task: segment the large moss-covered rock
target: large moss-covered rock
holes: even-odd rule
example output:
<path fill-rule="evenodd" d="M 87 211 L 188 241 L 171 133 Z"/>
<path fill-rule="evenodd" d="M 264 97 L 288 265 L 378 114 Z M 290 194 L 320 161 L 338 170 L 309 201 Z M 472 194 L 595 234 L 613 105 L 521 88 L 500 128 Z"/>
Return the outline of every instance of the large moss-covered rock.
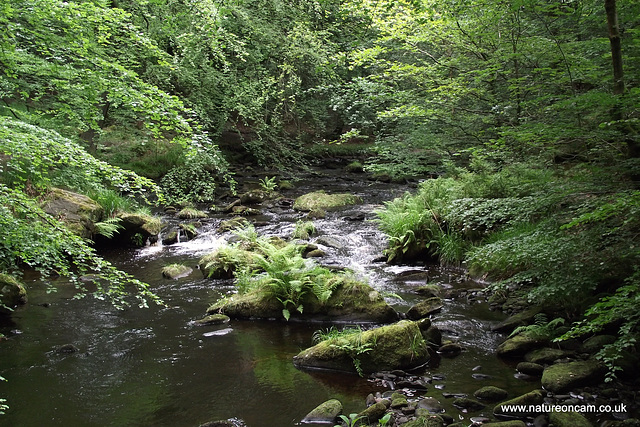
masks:
<path fill-rule="evenodd" d="M 529 409 L 543 404 L 544 400 L 544 396 L 542 390 L 536 390 L 503 402 L 495 406 L 493 413 L 496 415 L 520 418 L 537 414 L 538 412 Z M 519 409 L 528 408 L 524 411 L 511 411 L 515 408 L 521 408 Z"/>
<path fill-rule="evenodd" d="M 492 328 L 493 331 L 504 333 L 510 333 L 518 327 L 530 324 L 532 323 L 536 315 L 542 311 L 541 307 L 533 307 L 529 309 L 511 316 Z"/>
<path fill-rule="evenodd" d="M 525 361 L 539 364 L 543 365 L 552 363 L 559 359 L 570 356 L 574 356 L 574 352 L 555 348 L 543 347 L 544 348 L 539 348 L 526 353 L 524 357 Z"/>
<path fill-rule="evenodd" d="M 343 410 L 343 405 L 338 399 L 331 399 L 316 407 L 303 418 L 302 423 L 323 423 L 334 424 L 334 423 Z"/>
<path fill-rule="evenodd" d="M 2 308 L 3 305 L 10 308 L 27 303 L 27 294 L 24 285 L 14 277 L 6 274 L 0 273 L 0 313 L 4 312 Z"/>
<path fill-rule="evenodd" d="M 475 397 L 484 401 L 497 402 L 506 399 L 508 396 L 508 392 L 504 389 L 493 386 L 486 386 L 477 390 L 474 394 Z"/>
<path fill-rule="evenodd" d="M 132 244 L 136 246 L 143 246 L 148 239 L 156 239 L 160 232 L 163 226 L 162 221 L 158 218 L 141 213 L 120 213 L 118 216 L 122 229 L 118 231 L 112 240 L 121 242 L 127 245 Z"/>
<path fill-rule="evenodd" d="M 505 341 L 498 346 L 497 351 L 498 356 L 508 358 L 518 357 L 523 356 L 530 351 L 545 345 L 548 341 L 548 340 L 534 336 L 527 335 L 526 333 L 521 333 Z"/>
<path fill-rule="evenodd" d="M 603 380 L 606 370 L 602 364 L 596 360 L 591 359 L 584 361 L 577 361 L 565 363 L 557 363 L 546 368 L 543 373 L 541 381 L 543 388 L 555 393 L 561 393 L 569 391 L 575 388 L 598 383 Z"/>
<path fill-rule="evenodd" d="M 577 412 L 559 412 L 553 411 L 549 413 L 549 420 L 551 424 L 555 427 L 592 427 L 592 423 L 586 418 L 581 414 Z"/>
<path fill-rule="evenodd" d="M 304 350 L 294 357 L 294 365 L 299 368 L 326 369 L 341 371 L 367 373 L 399 369 L 408 369 L 427 363 L 429 355 L 426 343 L 422 338 L 418 322 L 404 320 L 393 324 L 323 341 L 312 347 Z"/>
<path fill-rule="evenodd" d="M 85 238 L 92 238 L 96 232 L 95 223 L 100 221 L 104 214 L 104 210 L 98 203 L 86 196 L 76 193 L 61 189 L 55 188 L 47 195 L 43 206 L 43 210 L 54 217 L 60 219 L 72 233 Z"/>
<path fill-rule="evenodd" d="M 442 300 L 438 297 L 431 297 L 414 305 L 408 310 L 407 315 L 408 319 L 416 320 L 427 317 L 431 314 L 436 312 L 442 309 L 443 305 Z"/>
<path fill-rule="evenodd" d="M 347 206 L 362 203 L 362 198 L 348 193 L 332 194 L 328 194 L 323 191 L 315 191 L 317 192 L 308 193 L 297 198 L 294 203 L 293 208 L 300 211 L 308 211 L 329 210 L 336 209 Z"/>
<path fill-rule="evenodd" d="M 385 302 L 383 297 L 369 285 L 352 280 L 347 280 L 339 286 L 325 303 L 321 303 L 312 292 L 305 294 L 301 302 L 303 308 L 301 313 L 293 307 L 288 305 L 291 320 L 306 321 L 370 322 L 375 323 L 387 323 L 397 320 L 398 316 L 397 312 Z M 209 313 L 220 312 L 233 318 L 248 319 L 283 319 L 283 304 L 267 289 L 256 289 L 245 294 L 238 294 L 214 304 L 208 309 Z"/>

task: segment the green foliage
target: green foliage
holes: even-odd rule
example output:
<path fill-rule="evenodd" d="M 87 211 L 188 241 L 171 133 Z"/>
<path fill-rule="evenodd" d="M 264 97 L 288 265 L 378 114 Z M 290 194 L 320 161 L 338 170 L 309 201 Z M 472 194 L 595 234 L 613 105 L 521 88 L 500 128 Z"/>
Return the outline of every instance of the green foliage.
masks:
<path fill-rule="evenodd" d="M 519 334 L 527 335 L 532 338 L 538 339 L 551 340 L 556 338 L 560 335 L 558 328 L 565 324 L 565 319 L 561 318 L 556 318 L 550 321 L 544 313 L 539 313 L 535 315 L 534 324 L 523 326 L 519 326 L 510 334 L 509 338 Z"/>
<path fill-rule="evenodd" d="M 238 229 L 233 232 L 241 241 L 219 249 L 210 260 L 205 260 L 205 269 L 216 265 L 234 273 L 236 285 L 240 294 L 255 292 L 263 293 L 279 301 L 282 305 L 282 316 L 289 321 L 292 311 L 303 312 L 305 301 L 313 300 L 323 305 L 329 300 L 335 289 L 345 283 L 343 275 L 332 273 L 329 269 L 316 265 L 301 256 L 302 246 L 274 241 L 262 236 L 258 236 L 253 226 L 242 229 Z"/>
<path fill-rule="evenodd" d="M 99 299 L 107 299 L 118 308 L 129 305 L 128 296 L 131 292 L 141 306 L 147 306 L 148 301 L 161 302 L 149 289 L 148 285 L 117 269 L 113 265 L 99 257 L 91 247 L 84 240 L 68 231 L 60 222 L 43 211 L 33 200 L 22 193 L 0 184 L 0 262 L 0 271 L 18 271 L 21 265 L 26 265 L 41 273 L 44 279 L 59 275 L 68 277 L 78 290 L 77 298 L 90 294 Z M 91 273 L 96 278 L 93 282 L 94 290 L 89 291 L 80 277 Z"/>
<path fill-rule="evenodd" d="M 215 200 L 216 182 L 216 177 L 220 170 L 226 170 L 227 165 L 225 160 L 216 153 L 211 151 L 199 151 L 191 154 L 183 165 L 176 166 L 163 177 L 160 184 L 166 196 L 167 202 L 171 203 L 180 204 L 208 202 Z M 232 182 L 229 177 L 228 182 Z"/>
<path fill-rule="evenodd" d="M 330 346 L 344 352 L 350 357 L 359 376 L 363 376 L 363 372 L 361 368 L 361 363 L 359 356 L 373 350 L 375 346 L 375 341 L 367 342 L 362 341 L 364 331 L 358 326 L 356 327 L 348 327 L 341 330 L 332 327 L 324 331 L 320 330 L 315 331 L 313 335 L 313 340 L 317 343 L 323 341 L 327 341 Z"/>
<path fill-rule="evenodd" d="M 585 319 L 573 325 L 572 329 L 558 339 L 558 341 L 597 333 L 605 328 L 618 327 L 618 336 L 616 342 L 604 346 L 597 355 L 598 359 L 602 360 L 609 369 L 607 381 L 611 381 L 621 369 L 620 363 L 624 356 L 625 352 L 634 351 L 640 332 L 640 314 L 637 309 L 640 299 L 640 269 L 636 268 L 634 274 L 625 280 L 625 285 L 618 288 L 614 294 L 602 298 L 585 312 Z"/>
<path fill-rule="evenodd" d="M 276 179 L 275 175 L 274 177 L 266 177 L 262 179 L 260 179 L 260 186 L 262 190 L 268 193 L 270 193 L 274 192 L 277 187 Z"/>
<path fill-rule="evenodd" d="M 125 228 L 120 224 L 121 219 L 116 217 L 110 217 L 105 220 L 94 224 L 96 228 L 98 234 L 103 236 L 109 239 L 113 238 L 116 233 L 120 230 Z"/>
<path fill-rule="evenodd" d="M 152 195 L 162 197 L 158 187 L 153 181 L 98 160 L 89 154 L 79 145 L 55 132 L 46 130 L 14 119 L 0 116 L 0 152 L 4 157 L 2 168 L 2 182 L 10 187 L 41 191 L 51 184 L 55 173 L 69 168 L 77 174 L 82 173 L 83 188 L 91 187 L 98 188 L 106 184 L 122 192 L 140 196 L 146 199 Z"/>
<path fill-rule="evenodd" d="M 339 417 L 343 422 L 345 427 L 354 427 L 358 425 L 358 422 L 363 418 L 357 415 L 357 413 L 353 413 L 348 416 L 344 415 L 340 415 Z M 341 427 L 341 425 L 337 425 L 333 427 Z"/>

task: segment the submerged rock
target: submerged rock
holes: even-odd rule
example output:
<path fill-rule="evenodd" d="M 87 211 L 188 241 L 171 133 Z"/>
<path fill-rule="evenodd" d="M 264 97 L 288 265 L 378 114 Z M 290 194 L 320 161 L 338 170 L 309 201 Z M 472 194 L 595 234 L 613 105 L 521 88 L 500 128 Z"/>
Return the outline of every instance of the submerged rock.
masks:
<path fill-rule="evenodd" d="M 304 350 L 294 357 L 293 362 L 297 368 L 325 369 L 341 371 L 369 373 L 387 370 L 413 368 L 425 363 L 430 359 L 426 343 L 422 337 L 420 328 L 417 322 L 404 320 L 394 324 L 330 339 L 323 341 L 312 347 Z"/>
<path fill-rule="evenodd" d="M 228 316 L 220 314 L 212 314 L 207 316 L 202 319 L 197 320 L 194 322 L 196 325 L 203 326 L 223 324 L 229 323 L 230 319 Z"/>
<path fill-rule="evenodd" d="M 162 272 L 163 277 L 176 280 L 185 277 L 189 275 L 193 272 L 193 269 L 187 266 L 180 264 L 172 264 L 167 266 L 163 267 Z"/>

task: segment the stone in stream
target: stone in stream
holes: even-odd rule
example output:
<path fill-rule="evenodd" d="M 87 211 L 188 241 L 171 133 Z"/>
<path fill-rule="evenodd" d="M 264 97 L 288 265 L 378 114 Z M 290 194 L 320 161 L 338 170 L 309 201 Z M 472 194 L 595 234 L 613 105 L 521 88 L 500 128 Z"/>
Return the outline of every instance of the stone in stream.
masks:
<path fill-rule="evenodd" d="M 529 410 L 529 408 L 535 409 L 536 406 L 541 406 L 544 401 L 544 396 L 542 390 L 536 390 L 503 402 L 495 406 L 493 412 L 497 416 L 505 416 L 509 417 L 522 418 L 535 415 L 539 413 L 534 410 Z M 514 408 L 523 409 L 515 411 Z"/>
<path fill-rule="evenodd" d="M 551 424 L 555 427 L 593 427 L 592 423 L 588 420 L 581 414 L 577 412 L 559 412 L 553 411 L 549 413 L 549 420 Z"/>
<path fill-rule="evenodd" d="M 316 407 L 311 411 L 302 419 L 301 423 L 327 423 L 334 424 L 340 414 L 342 414 L 343 406 L 339 400 L 335 399 L 331 399 Z"/>
<path fill-rule="evenodd" d="M 413 368 L 426 363 L 429 359 L 428 348 L 421 334 L 419 323 L 405 320 L 397 323 L 366 331 L 353 333 L 345 336 L 327 339 L 299 353 L 293 360 L 294 365 L 299 368 L 317 368 L 358 373 L 368 373 L 388 370 Z"/>
<path fill-rule="evenodd" d="M 323 191 L 315 191 L 301 196 L 296 199 L 293 206 L 293 210 L 304 211 L 316 211 L 321 210 L 325 211 L 362 203 L 362 199 L 361 197 L 346 193 L 334 194 L 329 194 Z"/>
<path fill-rule="evenodd" d="M 409 309 L 407 313 L 407 317 L 412 320 L 416 320 L 428 317 L 429 315 L 438 311 L 442 309 L 443 305 L 441 299 L 437 297 L 433 297 L 425 300 L 415 305 Z"/>
<path fill-rule="evenodd" d="M 0 272 L 0 313 L 12 313 L 3 307 L 7 307 L 12 308 L 16 306 L 26 304 L 27 300 L 27 294 L 24 285 L 14 277 Z"/>
<path fill-rule="evenodd" d="M 229 323 L 230 319 L 228 316 L 220 314 L 212 314 L 207 316 L 202 319 L 196 320 L 194 323 L 199 326 L 205 326 L 222 324 Z"/>
<path fill-rule="evenodd" d="M 508 393 L 506 390 L 493 386 L 486 386 L 481 388 L 474 392 L 474 396 L 479 399 L 492 402 L 497 402 L 505 399 L 508 397 Z"/>
<path fill-rule="evenodd" d="M 598 383 L 603 380 L 606 370 L 602 364 L 598 361 L 593 359 L 582 361 L 577 361 L 565 363 L 557 363 L 546 368 L 543 373 L 541 381 L 543 388 L 554 393 L 561 393 L 569 391 L 575 388 Z"/>
<path fill-rule="evenodd" d="M 497 351 L 498 356 L 508 358 L 524 356 L 525 354 L 534 349 L 545 345 L 549 340 L 533 336 L 528 335 L 525 333 L 521 333 L 505 341 L 498 346 Z"/>

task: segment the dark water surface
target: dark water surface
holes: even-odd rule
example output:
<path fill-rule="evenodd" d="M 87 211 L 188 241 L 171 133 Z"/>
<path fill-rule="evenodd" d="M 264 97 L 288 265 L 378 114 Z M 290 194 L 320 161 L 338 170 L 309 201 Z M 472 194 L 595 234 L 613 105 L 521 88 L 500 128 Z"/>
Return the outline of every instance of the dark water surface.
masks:
<path fill-rule="evenodd" d="M 8 339 L 0 344 L 0 374 L 9 381 L 0 384 L 0 396 L 7 399 L 10 409 L 0 417 L 0 426 L 196 426 L 207 421 L 237 417 L 252 427 L 293 426 L 317 405 L 332 397 L 343 401 L 346 413 L 362 411 L 367 393 L 386 390 L 363 378 L 343 374 L 299 371 L 292 366 L 291 357 L 310 345 L 313 331 L 329 325 L 289 323 L 278 321 L 234 321 L 222 326 L 196 326 L 193 321 L 203 317 L 208 306 L 233 290 L 230 282 L 205 280 L 197 269 L 187 278 L 176 280 L 162 279 L 160 271 L 163 266 L 177 261 L 195 267 L 199 257 L 217 248 L 228 236 L 214 231 L 220 217 L 205 221 L 198 239 L 169 246 L 107 252 L 105 256 L 123 269 L 151 284 L 154 291 L 163 298 L 169 307 L 131 308 L 120 311 L 96 299 L 73 300 L 74 290 L 62 281 L 56 294 L 46 294 L 43 285 L 27 276 L 30 304 L 15 311 L 12 324 L 0 326 Z M 346 177 L 340 172 L 332 177 L 314 176 L 298 184 L 297 190 L 285 196 L 293 197 L 315 188 L 354 192 L 364 197 L 365 205 L 330 214 L 326 219 L 313 221 L 320 234 L 336 238 L 343 248 L 324 248 L 328 254 L 322 263 L 349 267 L 378 290 L 392 292 L 404 297 L 388 299 L 399 311 L 405 311 L 417 298 L 412 289 L 428 281 L 446 288 L 476 288 L 481 286 L 464 278 L 459 272 L 443 270 L 436 266 L 401 267 L 372 262 L 386 246 L 384 238 L 371 221 L 348 221 L 343 218 L 364 212 L 367 219 L 373 218 L 371 211 L 381 203 L 403 193 L 407 187 L 368 183 Z M 447 393 L 471 394 L 485 384 L 507 388 L 514 396 L 540 386 L 514 377 L 515 369 L 496 359 L 493 351 L 502 338 L 489 330 L 500 318 L 481 303 L 460 299 L 447 301 L 444 310 L 431 319 L 444 331 L 445 337 L 461 343 L 467 350 L 457 358 L 435 361 L 424 374 L 436 378 L 426 394 L 440 399 L 450 415 L 465 419 L 484 413 L 467 414 L 451 406 Z M 260 234 L 288 236 L 301 215 L 284 208 L 264 213 L 268 224 L 257 228 Z M 79 350 L 72 353 L 60 352 L 59 347 L 70 343 Z"/>

